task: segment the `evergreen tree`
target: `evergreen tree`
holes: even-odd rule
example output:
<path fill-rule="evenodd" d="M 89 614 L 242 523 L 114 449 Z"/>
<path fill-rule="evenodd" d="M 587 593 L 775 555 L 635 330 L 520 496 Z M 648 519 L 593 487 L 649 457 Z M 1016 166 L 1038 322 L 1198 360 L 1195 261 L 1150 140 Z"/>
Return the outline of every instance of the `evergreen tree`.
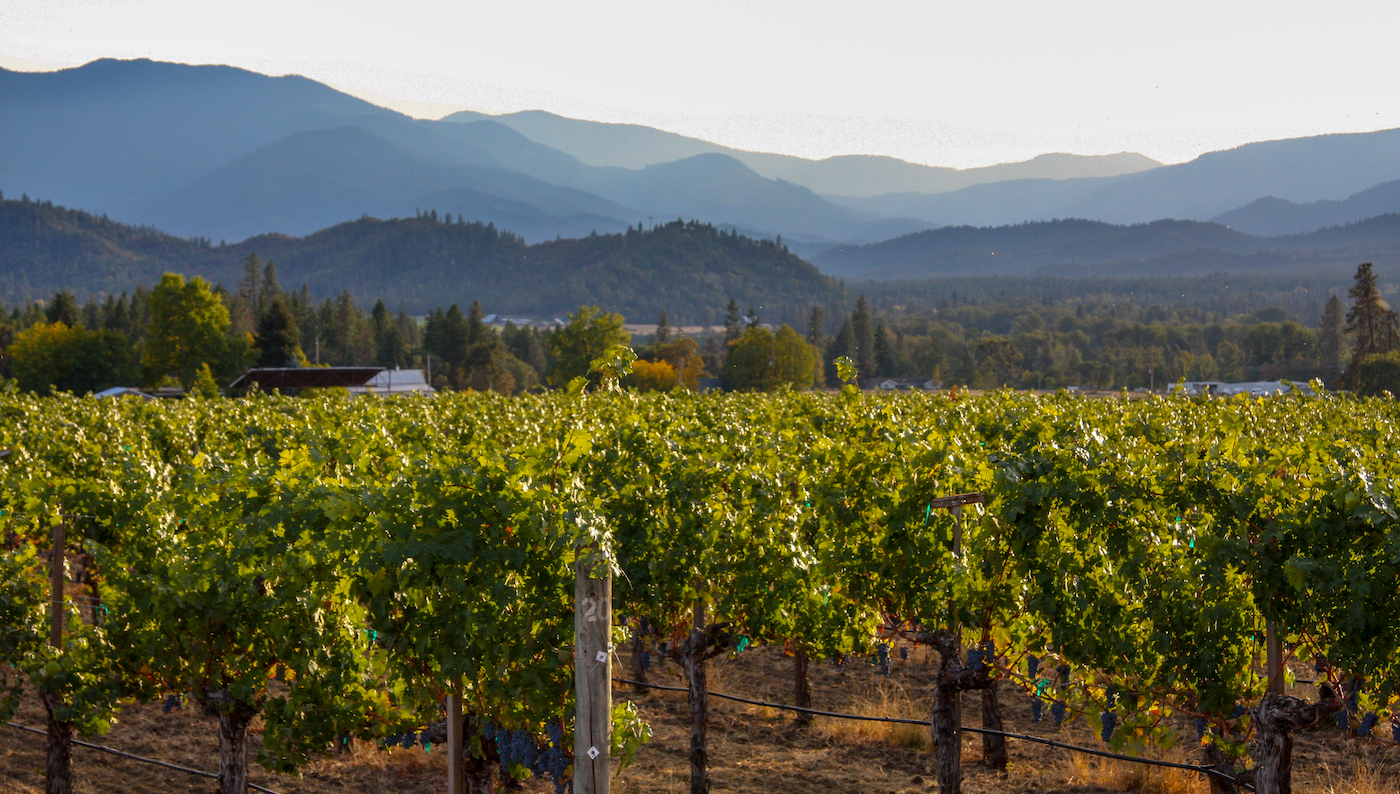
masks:
<path fill-rule="evenodd" d="M 834 362 L 837 358 L 846 357 L 856 360 L 856 345 L 852 322 L 849 318 L 842 325 L 824 353 L 825 382 L 831 384 L 839 384 L 841 380 L 838 375 Z M 869 375 L 868 371 L 861 370 L 859 374 L 863 377 Z"/>
<path fill-rule="evenodd" d="M 663 309 L 658 316 L 657 327 L 654 336 L 654 343 L 657 345 L 663 345 L 671 341 L 673 335 L 667 312 Z"/>
<path fill-rule="evenodd" d="M 751 329 L 760 326 L 760 318 L 755 308 L 751 306 L 748 310 L 745 320 L 745 329 Z"/>
<path fill-rule="evenodd" d="M 827 339 L 824 332 L 826 313 L 824 308 L 817 304 L 812 307 L 809 317 L 806 340 L 813 351 L 814 359 L 813 384 L 819 388 L 827 384 L 824 362 Z"/>
<path fill-rule="evenodd" d="M 886 377 L 897 375 L 897 368 L 895 352 L 890 343 L 889 335 L 883 320 L 877 322 L 874 331 L 874 369 L 871 374 Z"/>
<path fill-rule="evenodd" d="M 257 317 L 261 318 L 275 300 L 284 299 L 283 293 L 277 278 L 275 262 L 268 261 L 263 271 L 258 299 L 256 306 Z"/>
<path fill-rule="evenodd" d="M 259 319 L 254 337 L 256 352 L 255 365 L 259 367 L 279 367 L 298 366 L 302 357 L 300 349 L 300 335 L 294 317 L 284 301 L 279 297 L 272 301 Z"/>
<path fill-rule="evenodd" d="M 71 328 L 83 325 L 81 311 L 75 296 L 67 290 L 56 292 L 45 308 L 45 319 L 49 324 L 62 323 Z"/>
<path fill-rule="evenodd" d="M 850 320 L 855 355 L 851 356 L 856 363 L 862 377 L 876 376 L 877 365 L 874 348 L 875 338 L 872 317 L 866 297 L 861 294 Z"/>
<path fill-rule="evenodd" d="M 731 298 L 726 310 L 725 323 L 724 341 L 726 345 L 738 339 L 743 332 L 739 310 L 739 306 L 735 300 Z"/>
<path fill-rule="evenodd" d="M 1319 325 L 1319 364 L 1326 372 L 1329 378 L 1335 377 L 1342 372 L 1342 358 L 1344 347 L 1344 310 L 1342 302 L 1338 296 L 1334 294 L 1329 299 L 1324 308 Z"/>
<path fill-rule="evenodd" d="M 1354 339 L 1351 361 L 1346 380 L 1353 388 L 1356 384 L 1358 368 L 1364 360 L 1373 355 L 1384 354 L 1397 347 L 1397 338 L 1400 334 L 1400 320 L 1384 301 L 1370 263 L 1364 263 L 1359 266 L 1355 276 L 1355 284 L 1348 290 L 1354 304 L 1347 315 L 1347 329 Z"/>

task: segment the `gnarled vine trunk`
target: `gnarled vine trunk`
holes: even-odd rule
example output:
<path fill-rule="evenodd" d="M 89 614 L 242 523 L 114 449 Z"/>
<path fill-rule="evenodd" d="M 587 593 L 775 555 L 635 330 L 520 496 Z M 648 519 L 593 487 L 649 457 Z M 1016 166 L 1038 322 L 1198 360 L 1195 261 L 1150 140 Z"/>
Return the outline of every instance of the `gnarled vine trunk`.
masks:
<path fill-rule="evenodd" d="M 932 711 L 930 720 L 940 794 L 959 794 L 961 789 L 961 707 L 960 696 L 963 691 L 985 689 L 994 683 L 989 674 L 987 664 L 975 671 L 962 665 L 961 644 L 956 634 L 941 629 L 933 632 L 921 633 L 916 639 L 931 646 L 939 653 L 940 659 L 934 686 Z"/>
<path fill-rule="evenodd" d="M 637 696 L 646 697 L 651 691 L 648 687 L 640 685 L 647 682 L 647 671 L 642 660 L 642 655 L 646 652 L 645 635 L 648 622 L 646 617 L 642 616 L 637 618 L 632 631 L 632 679 L 641 683 L 633 686 Z"/>
<path fill-rule="evenodd" d="M 809 658 L 804 650 L 799 648 L 794 654 L 794 705 L 800 708 L 811 708 L 811 696 L 808 671 L 809 665 Z M 800 726 L 806 726 L 810 724 L 813 716 L 804 712 L 796 712 L 796 723 Z"/>
<path fill-rule="evenodd" d="M 983 734 L 982 741 L 984 763 L 991 768 L 1002 771 L 1006 769 L 1008 762 L 1008 755 L 1006 737 L 998 734 Z M 982 727 L 991 730 L 1000 731 L 1004 730 L 999 705 L 999 697 L 996 685 L 994 683 L 982 691 L 982 706 L 981 711 Z"/>
<path fill-rule="evenodd" d="M 696 604 L 693 624 L 686 643 L 671 649 L 671 656 L 683 666 L 688 682 L 688 698 L 691 720 L 691 730 L 689 756 L 691 764 L 690 794 L 709 794 L 707 734 L 708 716 L 708 695 L 705 662 L 725 651 L 729 646 L 728 624 L 706 625 L 706 611 L 703 604 Z"/>
<path fill-rule="evenodd" d="M 1324 699 L 1318 703 L 1310 703 L 1295 697 L 1269 693 L 1254 710 L 1255 724 L 1258 734 L 1258 763 L 1254 780 L 1255 791 L 1259 794 L 1291 794 L 1291 756 L 1293 745 L 1292 731 L 1316 727 L 1344 706 L 1339 699 L 1325 697 L 1330 692 L 1324 692 Z"/>
<path fill-rule="evenodd" d="M 248 782 L 247 775 L 247 730 L 258 710 L 251 705 L 235 699 L 224 690 L 209 694 L 200 701 L 206 714 L 217 718 L 219 725 L 219 768 L 217 782 L 217 794 L 246 794 Z"/>
<path fill-rule="evenodd" d="M 1217 772 L 1232 777 L 1236 777 L 1236 771 L 1232 765 L 1228 763 L 1220 747 L 1212 742 L 1203 747 L 1204 762 Z M 1218 776 L 1207 775 L 1211 794 L 1238 794 L 1239 788 L 1232 783 Z"/>
<path fill-rule="evenodd" d="M 74 730 L 72 723 L 56 720 L 55 715 L 62 704 L 58 696 L 53 694 L 43 694 L 42 698 L 47 714 L 47 730 L 45 743 L 46 765 L 45 769 L 46 783 L 45 794 L 71 794 L 72 787 L 71 749 Z"/>

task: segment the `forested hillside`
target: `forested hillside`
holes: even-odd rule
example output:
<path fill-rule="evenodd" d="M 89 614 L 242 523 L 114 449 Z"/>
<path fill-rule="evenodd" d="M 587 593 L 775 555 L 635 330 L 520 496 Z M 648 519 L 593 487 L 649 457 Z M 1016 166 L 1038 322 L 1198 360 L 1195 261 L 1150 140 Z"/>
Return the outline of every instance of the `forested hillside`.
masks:
<path fill-rule="evenodd" d="M 241 277 L 243 261 L 252 253 L 276 262 L 283 282 L 293 286 L 307 285 L 316 295 L 332 295 L 347 290 L 362 302 L 382 298 L 389 306 L 419 314 L 434 306 L 479 301 L 495 313 L 556 317 L 585 304 L 598 304 L 631 316 L 652 318 L 665 309 L 676 322 L 718 324 L 731 298 L 745 305 L 772 307 L 830 302 L 842 295 L 842 288 L 776 242 L 754 240 L 698 223 L 671 222 L 648 230 L 527 244 L 513 233 L 431 212 L 414 218 L 383 220 L 368 218 L 338 225 L 302 238 L 267 234 L 236 245 L 214 245 L 123 225 L 86 213 L 26 199 L 0 201 L 0 301 L 12 304 L 70 289 L 79 295 L 112 294 L 155 283 L 166 270 L 201 276 L 212 282 L 233 283 Z"/>

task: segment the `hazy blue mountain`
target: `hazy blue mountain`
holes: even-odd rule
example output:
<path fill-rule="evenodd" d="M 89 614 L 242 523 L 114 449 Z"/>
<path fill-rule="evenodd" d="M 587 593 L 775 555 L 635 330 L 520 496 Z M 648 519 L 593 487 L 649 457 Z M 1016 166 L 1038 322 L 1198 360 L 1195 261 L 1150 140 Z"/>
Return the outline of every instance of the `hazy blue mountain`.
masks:
<path fill-rule="evenodd" d="M 102 210 L 175 190 L 232 160 L 296 132 L 390 118 L 406 118 L 299 76 L 274 78 L 235 68 L 103 59 L 78 68 L 46 73 L 0 72 L 0 189 L 17 195 L 21 190 L 71 206 Z"/>
<path fill-rule="evenodd" d="M 347 289 L 362 302 L 382 298 L 392 307 L 419 313 L 433 307 L 480 300 L 488 311 L 553 318 L 590 303 L 650 321 L 664 308 L 678 322 L 719 323 L 731 297 L 780 317 L 779 306 L 798 314 L 812 303 L 844 299 L 842 287 L 780 245 L 723 232 L 705 224 L 672 222 L 644 232 L 635 230 L 529 244 L 508 231 L 478 223 L 463 223 L 428 214 L 397 220 L 362 218 L 300 237 L 277 234 L 258 235 L 235 245 L 206 245 L 46 203 L 10 200 L 0 201 L 0 298 L 9 305 L 70 289 L 83 297 L 153 285 L 165 271 L 180 272 L 231 285 L 242 276 L 242 263 L 251 252 L 275 262 L 283 285 L 292 289 L 306 283 L 315 297 L 328 297 Z"/>
<path fill-rule="evenodd" d="M 622 205 L 647 208 L 652 219 L 691 218 L 826 241 L 883 239 L 893 227 L 904 233 L 925 226 L 916 222 L 891 221 L 831 204 L 807 188 L 780 180 L 765 179 L 731 156 L 710 153 L 634 170 L 617 169 L 607 178 L 590 184 L 593 191 Z"/>
<path fill-rule="evenodd" d="M 585 121 L 536 110 L 494 116 L 468 110 L 447 116 L 443 121 L 474 122 L 490 119 L 510 127 L 533 140 L 570 154 L 586 164 L 636 169 L 710 153 L 724 154 L 738 160 L 763 177 L 794 182 L 818 193 L 845 196 L 870 196 L 899 192 L 938 193 L 992 181 L 1035 178 L 1059 179 L 1121 175 L 1158 167 L 1160 163 L 1140 154 L 1128 153 L 1100 156 L 1046 154 L 1024 162 L 966 169 L 926 166 L 886 156 L 852 155 L 815 160 L 786 155 L 746 151 L 640 125 Z"/>
<path fill-rule="evenodd" d="M 418 209 L 460 213 L 468 219 L 525 229 L 531 239 L 623 229 L 637 214 L 584 191 L 549 184 L 515 171 L 469 165 L 431 165 L 410 155 L 400 146 L 356 126 L 296 133 L 242 157 L 167 195 L 131 204 L 112 214 L 124 220 L 151 224 L 174 234 L 235 241 L 271 231 L 299 237 L 359 216 L 404 217 L 415 215 Z M 597 226 L 581 229 L 583 216 L 596 219 Z"/>
<path fill-rule="evenodd" d="M 846 279 L 915 279 L 957 276 L 1026 276 L 1181 275 L 1218 272 L 1301 271 L 1350 262 L 1374 261 L 1378 264 L 1400 261 L 1400 215 L 1385 215 L 1358 223 L 1287 237 L 1255 237 L 1216 223 L 1164 220 L 1143 224 L 1119 225 L 1087 220 L 1064 220 L 995 227 L 944 227 L 865 246 L 842 246 L 813 258 L 821 271 Z"/>
<path fill-rule="evenodd" d="M 766 179 L 728 158 L 683 162 L 657 170 L 591 166 L 489 118 L 461 123 L 410 119 L 301 78 L 272 78 L 236 68 L 108 60 L 54 73 L 0 73 L 0 188 L 106 213 L 134 223 L 152 224 L 178 234 L 233 240 L 271 230 L 298 235 L 366 214 L 383 217 L 406 216 L 423 204 L 514 229 L 531 240 L 621 230 L 648 217 L 699 219 L 759 230 L 762 236 L 802 237 L 814 245 L 844 241 L 867 242 L 925 227 L 926 223 L 881 219 L 837 206 L 796 185 Z"/>
<path fill-rule="evenodd" d="M 1215 221 L 1252 234 L 1267 236 L 1295 234 L 1348 223 L 1388 213 L 1400 212 L 1400 180 L 1393 180 L 1359 192 L 1341 201 L 1325 200 L 1302 204 L 1271 196 L 1259 199 L 1244 206 L 1217 216 Z"/>

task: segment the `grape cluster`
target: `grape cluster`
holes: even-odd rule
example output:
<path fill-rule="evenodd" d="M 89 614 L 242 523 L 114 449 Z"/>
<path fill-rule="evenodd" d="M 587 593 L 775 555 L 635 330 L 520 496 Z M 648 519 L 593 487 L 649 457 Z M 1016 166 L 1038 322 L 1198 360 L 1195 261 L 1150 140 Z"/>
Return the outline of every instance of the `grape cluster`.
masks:
<path fill-rule="evenodd" d="M 511 769 L 517 764 L 533 771 L 539 756 L 539 747 L 533 734 L 525 730 L 508 730 L 496 727 L 494 738 L 503 776 L 509 777 Z"/>
<path fill-rule="evenodd" d="M 1027 659 L 1027 677 L 1033 680 L 1037 679 L 1040 665 L 1040 659 L 1033 654 L 1028 654 Z"/>
<path fill-rule="evenodd" d="M 877 663 L 883 675 L 887 677 L 891 675 L 891 661 L 888 644 L 882 642 L 877 645 Z"/>
<path fill-rule="evenodd" d="M 1346 731 L 1350 729 L 1350 724 L 1349 709 L 1343 709 L 1336 714 L 1336 724 L 1339 730 Z"/>
<path fill-rule="evenodd" d="M 181 698 L 177 695 L 168 695 L 165 700 L 162 706 L 162 712 L 168 714 L 174 710 L 182 710 Z"/>
<path fill-rule="evenodd" d="M 1203 717 L 1198 717 L 1195 722 L 1196 735 L 1199 743 L 1203 739 L 1207 728 L 1207 720 Z"/>
<path fill-rule="evenodd" d="M 1060 701 L 1055 701 L 1051 707 L 1051 714 L 1056 727 L 1061 726 L 1065 720 L 1066 714 L 1066 706 L 1064 702 Z"/>
<path fill-rule="evenodd" d="M 1042 721 L 1043 709 L 1043 701 L 1037 697 L 1032 699 L 1031 704 L 1031 710 L 1033 722 L 1038 724 Z"/>
<path fill-rule="evenodd" d="M 1228 718 L 1232 720 L 1237 719 L 1245 715 L 1248 710 L 1243 704 L 1237 704 L 1232 710 Z"/>
<path fill-rule="evenodd" d="M 385 748 L 399 746 L 408 749 L 419 743 L 420 739 L 420 734 L 413 731 L 408 731 L 410 732 L 391 735 L 385 738 L 383 744 Z M 421 741 L 425 747 L 429 746 L 426 732 L 421 735 Z"/>
<path fill-rule="evenodd" d="M 1379 720 L 1379 715 L 1372 713 L 1367 713 L 1362 717 L 1358 730 L 1357 735 L 1362 737 L 1369 736 Z"/>
<path fill-rule="evenodd" d="M 909 650 L 907 646 L 903 646 L 899 648 L 899 653 L 901 660 L 907 661 L 909 657 Z"/>
<path fill-rule="evenodd" d="M 969 649 L 967 652 L 967 667 L 974 671 L 980 671 L 983 667 L 983 661 L 984 651 L 977 649 Z"/>
<path fill-rule="evenodd" d="M 647 651 L 643 650 L 640 655 L 640 663 L 643 670 L 649 670 L 651 663 L 651 654 Z"/>
<path fill-rule="evenodd" d="M 1391 726 L 1392 734 L 1392 741 L 1400 743 L 1400 718 L 1392 717 L 1392 722 Z"/>
<path fill-rule="evenodd" d="M 565 774 L 571 764 L 571 756 L 563 748 L 563 731 L 559 721 L 554 720 L 546 725 L 547 745 L 542 747 L 535 734 L 527 730 L 510 730 L 488 725 L 486 732 L 487 736 L 494 739 L 503 775 L 509 776 L 511 770 L 516 764 L 529 770 L 533 776 L 553 782 L 556 794 L 567 794 L 571 789 L 571 782 Z"/>
<path fill-rule="evenodd" d="M 1113 734 L 1117 724 L 1117 716 L 1111 712 L 1104 712 L 1101 716 L 1101 722 L 1102 728 L 1100 738 L 1105 744 L 1110 743 Z"/>

